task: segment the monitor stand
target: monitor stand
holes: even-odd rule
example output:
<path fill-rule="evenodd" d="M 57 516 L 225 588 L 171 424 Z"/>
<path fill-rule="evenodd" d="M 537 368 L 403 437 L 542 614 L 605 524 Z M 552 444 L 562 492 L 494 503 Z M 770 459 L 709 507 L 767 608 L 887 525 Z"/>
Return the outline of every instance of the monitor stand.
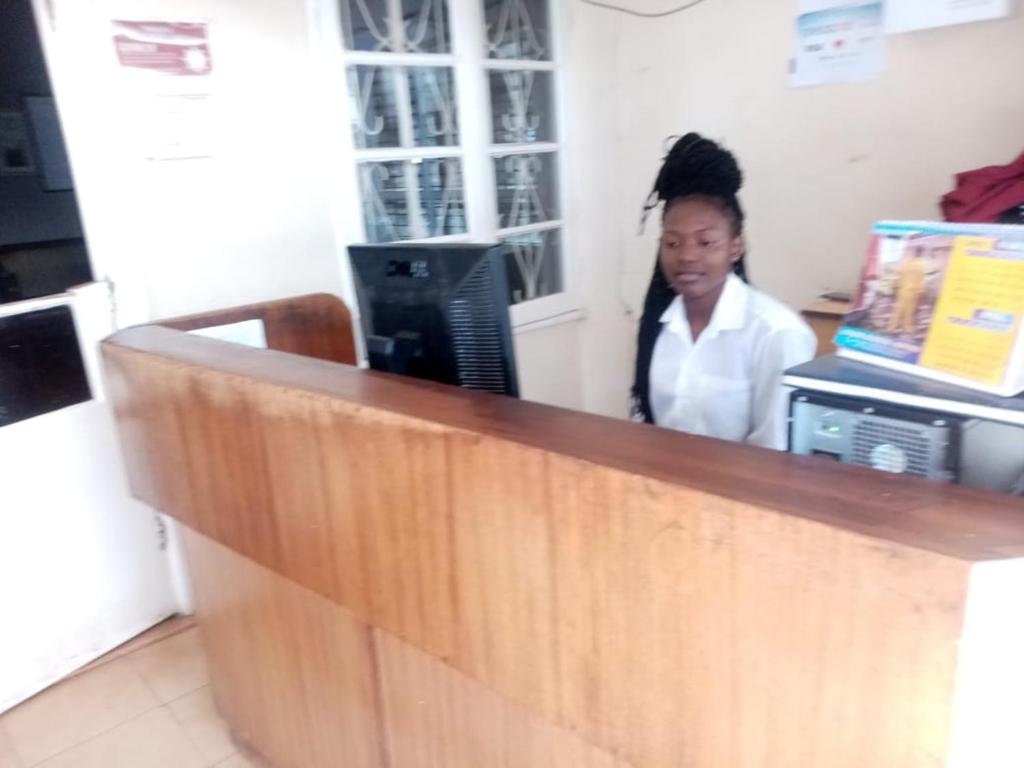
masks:
<path fill-rule="evenodd" d="M 423 357 L 422 333 L 408 331 L 400 331 L 394 337 L 374 336 L 368 336 L 366 340 L 368 358 L 371 369 L 400 375 L 411 375 L 411 362 Z"/>

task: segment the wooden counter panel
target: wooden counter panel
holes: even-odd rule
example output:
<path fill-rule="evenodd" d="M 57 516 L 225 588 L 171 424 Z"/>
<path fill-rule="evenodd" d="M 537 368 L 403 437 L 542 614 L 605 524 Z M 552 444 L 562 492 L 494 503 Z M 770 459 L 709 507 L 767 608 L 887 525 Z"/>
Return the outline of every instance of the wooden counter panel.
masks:
<path fill-rule="evenodd" d="M 396 754 L 478 755 L 492 735 L 526 726 L 501 724 L 506 710 L 580 737 L 596 766 L 609 754 L 633 768 L 936 766 L 944 762 L 971 560 L 1020 546 L 1019 503 L 1000 504 L 994 496 L 821 466 L 820 482 L 809 464 L 786 457 L 497 398 L 415 384 L 271 352 L 249 350 L 233 359 L 231 346 L 200 338 L 179 347 L 171 332 L 149 328 L 106 344 L 108 376 L 126 445 L 138 453 L 129 464 L 134 492 L 188 526 L 338 606 L 355 622 L 391 637 L 464 678 L 453 690 L 431 682 L 437 668 L 409 672 L 402 658 L 386 658 L 395 689 L 435 686 L 437 700 L 465 708 L 473 698 L 461 682 L 492 697 L 493 707 L 462 709 L 465 745 L 421 732 L 429 726 L 447 734 L 454 726 L 401 700 L 389 711 Z M 339 658 L 319 657 L 347 679 L 371 665 L 339 628 Z M 214 665 L 232 665 L 231 651 L 270 663 L 271 653 L 228 630 Z M 231 721 L 261 722 L 260 715 L 224 702 Z M 307 620 L 283 607 L 252 610 L 282 617 L 281 626 Z M 245 680 L 215 677 L 218 691 L 245 692 Z M 146 345 L 166 343 L 172 351 L 162 357 Z M 847 505 L 836 511 L 815 507 L 837 499 Z M 368 743 L 380 734 L 355 723 Z M 215 572 L 200 591 L 217 589 Z M 849 518 L 858 497 L 865 509 Z M 348 702 L 357 715 L 369 705 Z M 381 756 L 379 765 L 406 765 Z"/>
<path fill-rule="evenodd" d="M 354 333 L 349 310 L 341 299 L 331 294 L 312 294 L 303 296 L 162 320 L 157 325 L 182 331 L 188 331 L 255 320 L 262 321 L 268 349 L 353 365 L 357 362 Z"/>
<path fill-rule="evenodd" d="M 200 632 L 219 709 L 232 727 L 233 736 L 256 750 L 278 768 L 326 768 L 343 764 L 347 768 L 377 768 L 386 764 L 378 687 L 375 678 L 376 663 L 370 629 L 324 598 L 300 588 L 279 575 L 186 528 L 183 536 L 196 596 Z"/>
<path fill-rule="evenodd" d="M 555 456 L 527 455 L 514 444 L 468 445 L 449 449 L 460 471 L 453 488 L 459 652 L 454 665 L 502 693 L 586 734 L 587 738 L 641 766 L 804 766 L 925 765 L 944 751 L 956 660 L 955 640 L 961 627 L 967 565 L 943 557 L 883 544 L 839 530 Z M 519 467 L 519 492 L 504 471 L 514 460 Z"/>
<path fill-rule="evenodd" d="M 538 717 L 443 663 L 386 633 L 378 630 L 375 635 L 380 664 L 390 765 L 405 768 L 440 768 L 450 766 L 499 766 L 510 768 L 632 768 L 632 764 L 588 743 L 578 735 Z"/>
<path fill-rule="evenodd" d="M 498 438 L 692 489 L 817 521 L 877 538 L 974 561 L 1024 556 L 1024 499 L 884 473 L 809 457 L 795 456 L 496 396 L 364 371 L 309 358 L 244 348 L 210 339 L 190 337 L 164 328 L 148 327 L 121 331 L 104 345 L 112 386 L 123 369 L 149 368 L 151 378 L 170 376 L 199 394 L 216 388 L 215 381 L 237 379 L 235 388 L 257 382 L 272 390 L 277 386 L 323 397 L 317 402 L 336 401 L 386 414 L 411 417 L 417 422 Z M 126 361 L 131 354 L 142 355 L 130 364 L 115 365 L 115 357 Z M 181 402 L 191 407 L 191 392 L 177 392 Z M 133 397 L 149 399 L 148 393 L 135 391 Z"/>
<path fill-rule="evenodd" d="M 573 734 L 527 712 L 446 665 L 390 635 L 361 623 L 343 608 L 191 530 L 184 529 L 186 550 L 199 600 L 198 618 L 219 708 L 232 725 L 235 737 L 279 768 L 363 768 L 389 766 L 408 768 L 539 768 L 632 768 Z"/>

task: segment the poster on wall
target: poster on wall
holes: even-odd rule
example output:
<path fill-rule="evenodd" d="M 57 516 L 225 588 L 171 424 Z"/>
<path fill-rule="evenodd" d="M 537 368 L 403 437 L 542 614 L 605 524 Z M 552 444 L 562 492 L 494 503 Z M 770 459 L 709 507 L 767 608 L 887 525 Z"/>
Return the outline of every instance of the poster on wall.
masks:
<path fill-rule="evenodd" d="M 790 84 L 795 87 L 864 81 L 880 76 L 885 69 L 885 41 L 883 27 L 883 3 L 837 2 L 833 0 L 801 0 L 796 25 L 795 49 L 790 68 Z"/>
<path fill-rule="evenodd" d="M 132 134 L 141 145 L 139 150 L 146 159 L 155 161 L 197 159 L 211 156 L 216 125 L 212 96 L 213 64 L 207 22 L 113 20 L 113 45 L 125 89 L 126 123 L 133 127 Z"/>
<path fill-rule="evenodd" d="M 885 17 L 885 28 L 887 33 L 894 34 L 965 23 L 1003 18 L 1012 15 L 1014 0 L 886 0 Z"/>
<path fill-rule="evenodd" d="M 120 66 L 127 69 L 173 76 L 196 77 L 209 75 L 212 71 L 212 62 L 209 45 L 207 23 L 197 22 L 137 21 L 115 20 L 113 41 Z"/>

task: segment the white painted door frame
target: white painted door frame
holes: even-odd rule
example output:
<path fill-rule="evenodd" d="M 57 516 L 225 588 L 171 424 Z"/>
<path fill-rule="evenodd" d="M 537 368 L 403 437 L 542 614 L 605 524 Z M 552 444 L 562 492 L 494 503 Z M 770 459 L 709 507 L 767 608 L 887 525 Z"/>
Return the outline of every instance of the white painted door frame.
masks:
<path fill-rule="evenodd" d="M 0 428 L 0 605 L 4 628 L 0 635 L 0 713 L 188 605 L 187 586 L 175 570 L 172 558 L 174 544 L 160 516 L 129 496 L 114 421 L 100 376 L 99 341 L 114 331 L 109 286 L 95 282 L 61 295 L 0 306 L 0 314 L 7 316 L 67 305 L 72 310 L 93 399 Z"/>

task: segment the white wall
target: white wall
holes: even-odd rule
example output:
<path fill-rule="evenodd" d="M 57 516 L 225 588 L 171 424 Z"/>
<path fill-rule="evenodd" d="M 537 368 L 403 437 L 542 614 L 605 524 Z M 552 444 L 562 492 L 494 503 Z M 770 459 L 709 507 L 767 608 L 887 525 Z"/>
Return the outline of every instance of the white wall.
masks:
<path fill-rule="evenodd" d="M 649 21 L 575 4 L 576 37 L 593 46 L 577 56 L 577 68 L 592 76 L 575 97 L 586 105 L 573 137 L 577 172 L 592 176 L 595 190 L 577 192 L 574 224 L 584 233 L 595 227 L 604 245 L 579 252 L 593 283 L 588 296 L 588 332 L 608 340 L 586 345 L 582 371 L 588 409 L 612 412 L 617 406 L 612 390 L 588 386 L 595 380 L 617 382 L 632 363 L 632 326 L 614 302 L 617 288 L 636 312 L 652 269 L 658 225 L 655 216 L 642 239 L 636 236 L 637 216 L 655 175 L 667 136 L 695 130 L 722 141 L 736 152 L 749 180 L 741 196 L 748 212 L 751 273 L 755 284 L 798 307 L 822 290 L 854 287 L 870 224 L 881 218 L 936 218 L 938 198 L 951 188 L 953 173 L 985 165 L 1010 162 L 1024 147 L 1024 17 L 915 33 L 889 39 L 889 68 L 881 80 L 860 84 L 790 90 L 786 78 L 796 3 L 759 0 L 709 0 L 681 14 Z M 665 4 L 623 0 L 635 8 L 660 10 Z M 607 234 L 608 220 L 613 221 L 616 235 Z"/>
<path fill-rule="evenodd" d="M 5 617 L 0 639 L 0 713 L 179 610 L 184 603 L 176 588 L 155 514 L 129 496 L 113 415 L 107 404 L 99 376 L 98 341 L 112 331 L 109 297 L 103 284 L 74 290 L 70 296 L 4 306 L 8 315 L 60 304 L 72 307 L 93 399 L 0 428 L 0 477 L 4 491 L 0 500 L 0 603 Z"/>
<path fill-rule="evenodd" d="M 580 326 L 581 394 L 583 409 L 615 416 L 626 415 L 632 364 L 632 336 L 631 309 L 621 278 L 629 245 L 635 240 L 635 231 L 624 227 L 623 222 L 636 224 L 639 207 L 629 202 L 620 190 L 623 152 L 629 141 L 620 132 L 618 113 L 622 90 L 618 84 L 623 52 L 629 41 L 622 33 L 622 17 L 573 2 L 566 7 L 566 53 L 565 90 L 569 99 L 566 150 L 568 156 L 569 214 L 575 262 L 585 306 L 586 321 Z"/>
<path fill-rule="evenodd" d="M 67 138 L 86 231 L 98 276 L 114 280 L 121 324 L 315 291 L 340 292 L 341 284 L 326 189 L 322 144 L 313 104 L 318 97 L 310 70 L 307 18 L 302 0 L 283 0 L 239 3 L 228 0 L 102 0 L 85 4 L 77 0 L 54 0 L 39 4 L 52 77 Z M 208 20 L 215 73 L 211 88 L 216 121 L 210 158 L 161 162 L 145 160 L 132 120 L 137 104 L 120 79 L 111 39 L 110 19 Z"/>
<path fill-rule="evenodd" d="M 514 340 L 520 387 L 520 395 L 522 399 L 578 410 L 584 407 L 581 377 L 581 359 L 580 340 L 584 325 L 581 321 L 570 321 L 534 328 L 527 327 L 516 332 Z"/>

